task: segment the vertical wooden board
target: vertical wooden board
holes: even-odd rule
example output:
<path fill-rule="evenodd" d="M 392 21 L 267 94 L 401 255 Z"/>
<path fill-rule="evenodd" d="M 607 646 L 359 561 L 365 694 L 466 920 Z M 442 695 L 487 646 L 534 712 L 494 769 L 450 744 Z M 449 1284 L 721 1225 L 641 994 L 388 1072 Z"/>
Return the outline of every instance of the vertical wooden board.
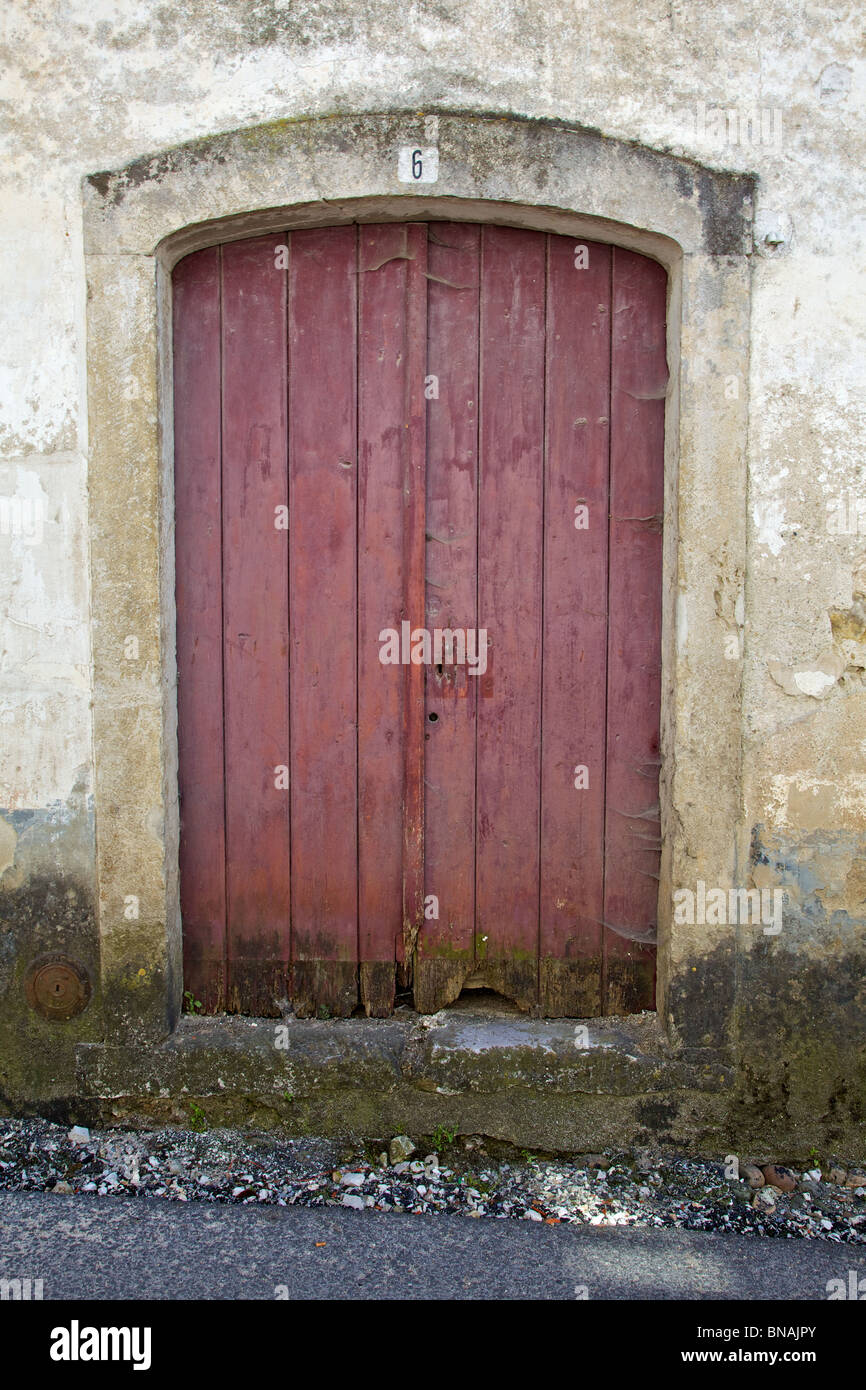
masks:
<path fill-rule="evenodd" d="M 359 946 L 361 997 L 367 1014 L 386 1015 L 393 1006 L 396 962 L 403 957 L 404 926 L 421 897 L 421 778 L 423 774 L 423 668 L 381 663 L 382 633 L 389 629 L 401 635 L 403 621 L 412 629 L 423 624 L 423 326 L 425 298 L 426 226 L 390 225 L 359 228 L 358 733 L 359 859 Z"/>
<path fill-rule="evenodd" d="M 658 790 L 661 675 L 661 608 L 664 439 L 664 410 L 668 376 L 665 339 L 666 273 L 658 263 L 617 247 L 613 253 L 611 390 L 611 498 L 609 575 L 608 718 L 606 820 L 605 935 L 606 1013 L 623 1013 L 654 1007 L 655 951 L 639 939 L 655 929 L 660 855 Z"/>
<path fill-rule="evenodd" d="M 551 235 L 548 252 L 546 398 L 541 857 L 540 877 L 541 1011 L 545 1016 L 594 1016 L 601 1013 L 604 821 L 610 358 L 610 247 Z"/>
<path fill-rule="evenodd" d="M 276 236 L 229 244 L 223 248 L 222 327 L 223 403 L 223 564 L 229 1009 L 268 1016 L 278 1012 L 276 1000 L 285 996 L 290 955 L 289 838 L 288 777 L 275 771 L 289 765 L 288 688 L 288 552 L 286 531 L 275 527 L 276 509 L 287 504 L 286 360 L 286 272 L 275 265 Z"/>
<path fill-rule="evenodd" d="M 222 665 L 220 425 L 220 250 L 212 248 L 192 254 L 180 262 L 173 273 L 176 600 L 177 618 L 179 786 L 181 816 L 180 879 L 185 985 L 208 1013 L 223 1010 L 225 999 L 225 913 Z"/>
<path fill-rule="evenodd" d="M 477 519 L 478 315 L 480 228 L 474 225 L 438 223 L 429 227 L 427 365 L 430 397 L 427 402 L 426 626 L 430 630 L 477 629 Z M 444 662 L 427 667 L 425 757 L 425 896 L 434 898 L 438 917 L 426 919 L 419 939 L 415 971 L 415 1004 L 420 1012 L 433 1012 L 455 999 L 474 963 L 475 863 L 475 719 L 480 677 L 469 675 L 467 665 Z"/>
<path fill-rule="evenodd" d="M 538 917 L 542 563 L 545 303 L 545 235 L 509 228 L 485 227 L 482 233 L 480 374 L 479 626 L 487 628 L 493 656 L 492 694 L 479 700 L 477 727 L 477 812 L 476 925 L 478 958 L 490 986 L 531 1008 L 538 1000 Z"/>
<path fill-rule="evenodd" d="M 404 375 L 403 542 L 404 597 L 408 616 L 423 627 L 425 623 L 426 421 L 424 386 L 426 359 L 427 303 L 427 228 L 424 224 L 407 227 L 405 364 Z M 426 664 L 410 664 L 403 667 L 403 722 L 405 755 L 403 785 L 402 932 L 396 947 L 401 983 L 411 984 L 416 948 L 423 922 L 424 894 L 424 749 Z"/>
<path fill-rule="evenodd" d="M 356 387 L 357 267 L 355 226 L 291 233 L 289 269 L 289 314 L 291 741 L 292 1002 L 301 1017 L 324 1009 L 335 1016 L 348 1016 L 357 1004 L 356 504 Z"/>

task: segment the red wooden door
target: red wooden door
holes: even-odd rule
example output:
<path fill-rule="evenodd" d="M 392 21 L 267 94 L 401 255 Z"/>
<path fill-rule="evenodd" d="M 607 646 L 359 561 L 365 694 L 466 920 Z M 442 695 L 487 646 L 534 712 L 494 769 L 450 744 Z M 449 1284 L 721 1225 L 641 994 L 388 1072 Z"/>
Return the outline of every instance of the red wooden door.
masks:
<path fill-rule="evenodd" d="M 593 1016 L 652 1007 L 659 852 L 658 796 L 666 278 L 658 264 L 627 251 L 519 229 L 435 223 L 313 229 L 212 248 L 185 258 L 174 271 L 177 587 L 182 905 L 186 985 L 208 1010 L 271 1014 L 288 998 L 298 1014 L 390 1013 L 397 984 L 411 985 L 420 1011 L 442 1008 L 468 983 L 490 987 L 545 1015 Z"/>

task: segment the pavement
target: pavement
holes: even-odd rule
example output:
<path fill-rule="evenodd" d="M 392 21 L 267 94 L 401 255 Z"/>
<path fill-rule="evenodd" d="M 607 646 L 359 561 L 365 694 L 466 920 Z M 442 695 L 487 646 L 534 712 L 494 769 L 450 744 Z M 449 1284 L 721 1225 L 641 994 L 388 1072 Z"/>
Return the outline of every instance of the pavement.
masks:
<path fill-rule="evenodd" d="M 829 1280 L 842 1280 L 846 1291 L 862 1280 L 866 1298 L 866 1246 L 821 1240 L 770 1238 L 670 1229 L 592 1228 L 444 1214 L 431 1216 L 331 1208 L 253 1207 L 38 1192 L 0 1192 L 0 1279 L 42 1279 L 43 1300 L 572 1300 L 759 1300 L 827 1301 Z"/>

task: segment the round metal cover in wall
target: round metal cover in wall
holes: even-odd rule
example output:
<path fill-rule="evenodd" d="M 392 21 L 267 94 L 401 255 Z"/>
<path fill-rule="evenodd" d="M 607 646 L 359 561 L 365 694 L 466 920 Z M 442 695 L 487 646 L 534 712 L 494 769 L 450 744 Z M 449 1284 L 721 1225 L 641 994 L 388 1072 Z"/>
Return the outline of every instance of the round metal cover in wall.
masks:
<path fill-rule="evenodd" d="M 27 997 L 30 1006 L 43 1017 L 55 1021 L 67 1020 L 79 1014 L 86 1008 L 91 996 L 91 983 L 87 972 L 81 964 L 60 954 L 53 954 L 38 958 L 29 965 L 25 981 Z"/>

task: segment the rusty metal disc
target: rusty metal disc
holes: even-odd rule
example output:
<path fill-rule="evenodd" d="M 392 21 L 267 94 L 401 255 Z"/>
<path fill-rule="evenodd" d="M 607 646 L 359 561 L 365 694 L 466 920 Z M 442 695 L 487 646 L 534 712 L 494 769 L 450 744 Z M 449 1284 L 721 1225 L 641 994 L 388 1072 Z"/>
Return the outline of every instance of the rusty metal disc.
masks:
<path fill-rule="evenodd" d="M 90 1001 L 91 985 L 87 972 L 81 964 L 61 954 L 53 954 L 41 957 L 31 963 L 26 976 L 26 991 L 29 1004 L 34 1010 L 47 1019 L 59 1021 L 71 1018 L 82 1012 Z"/>

